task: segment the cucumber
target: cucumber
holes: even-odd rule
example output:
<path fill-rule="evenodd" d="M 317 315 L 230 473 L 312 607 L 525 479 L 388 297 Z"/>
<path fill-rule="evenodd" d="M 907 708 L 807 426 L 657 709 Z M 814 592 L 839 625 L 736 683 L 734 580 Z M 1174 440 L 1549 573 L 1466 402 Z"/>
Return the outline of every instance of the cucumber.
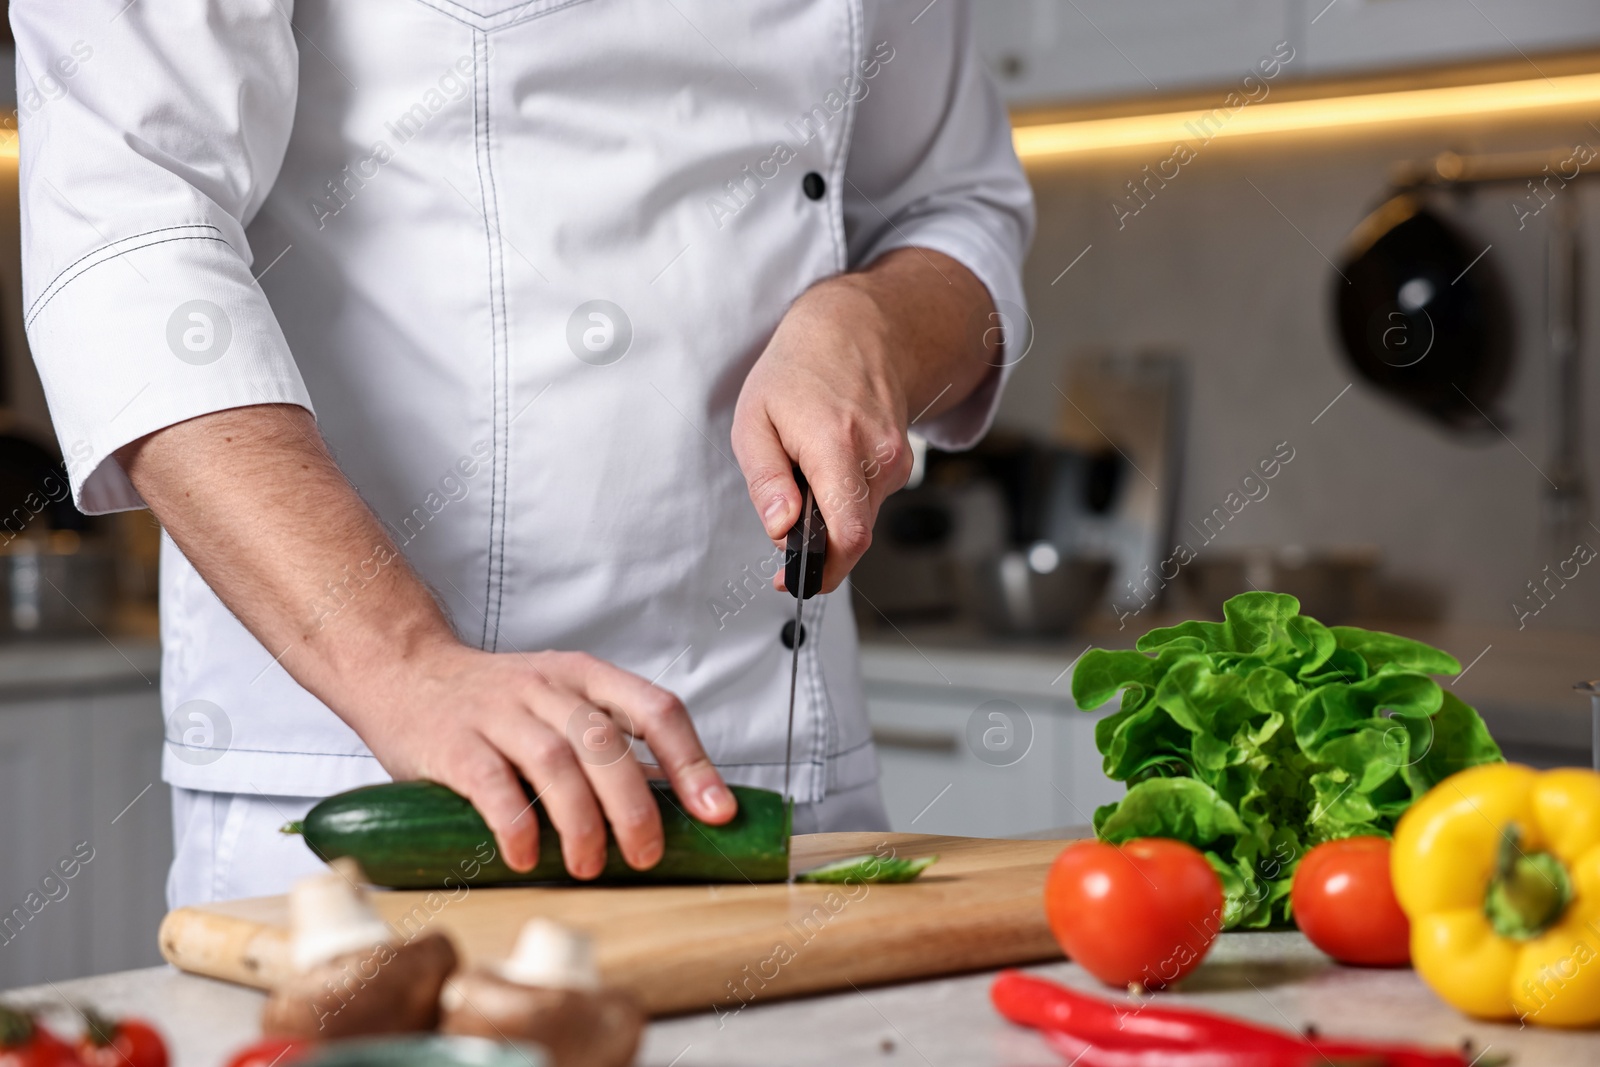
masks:
<path fill-rule="evenodd" d="M 844 884 L 898 884 L 914 881 L 939 858 L 937 855 L 913 859 L 864 855 L 839 860 L 796 874 L 795 881 L 799 883 Z"/>
<path fill-rule="evenodd" d="M 468 800 L 445 786 L 427 781 L 404 781 L 358 788 L 320 800 L 301 821 L 285 825 L 284 832 L 302 834 L 307 844 L 325 862 L 348 856 L 359 863 L 369 883 L 390 888 L 411 889 L 574 881 L 563 866 L 559 837 L 540 803 L 530 800 L 539 828 L 539 859 L 532 872 L 514 872 L 501 858 L 492 833 Z M 635 871 L 624 862 L 613 838 L 608 843 L 606 863 L 601 875 L 585 884 L 756 883 L 787 881 L 792 812 L 789 803 L 773 791 L 731 785 L 739 810 L 731 822 L 715 827 L 690 817 L 666 783 L 650 783 L 661 814 L 665 848 L 661 860 L 648 871 Z"/>

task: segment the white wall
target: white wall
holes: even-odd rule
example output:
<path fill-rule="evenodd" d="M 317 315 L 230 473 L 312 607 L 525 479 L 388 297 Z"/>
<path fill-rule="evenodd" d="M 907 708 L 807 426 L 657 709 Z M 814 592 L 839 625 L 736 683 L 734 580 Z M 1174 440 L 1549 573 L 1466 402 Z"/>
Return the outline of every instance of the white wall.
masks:
<path fill-rule="evenodd" d="M 1518 362 L 1502 405 L 1505 431 L 1528 458 L 1499 436 L 1479 445 L 1457 441 L 1378 395 L 1355 376 L 1336 346 L 1332 322 L 1333 261 L 1351 227 L 1379 200 L 1391 164 L 1445 150 L 1526 150 L 1600 142 L 1599 113 L 1594 127 L 1578 121 L 1490 125 L 1359 138 L 1333 136 L 1256 149 L 1245 142 L 1214 141 L 1121 230 L 1111 202 L 1128 180 L 1170 153 L 1151 150 L 1034 172 L 1041 226 L 1026 272 L 1037 341 L 1006 396 L 1001 422 L 1018 429 L 1048 430 L 1061 400 L 1051 386 L 1068 355 L 1094 346 L 1175 348 L 1191 360 L 1193 395 L 1179 523 L 1208 513 L 1256 460 L 1287 439 L 1297 453 L 1263 502 L 1249 506 L 1212 545 L 1216 549 L 1291 543 L 1315 547 L 1357 542 L 1380 545 L 1394 573 L 1446 586 L 1451 620 L 1516 625 L 1510 603 L 1551 559 L 1539 548 L 1540 467 L 1550 456 L 1543 289 L 1549 209 L 1518 231 L 1509 187 L 1489 187 L 1451 210 L 1471 239 L 1488 244 L 1517 314 Z M 1593 565 L 1540 615 L 1539 624 L 1600 629 L 1600 565 Z M 1573 187 L 1561 195 L 1582 197 L 1590 267 L 1583 303 L 1592 313 L 1600 283 L 1600 191 Z M 1589 314 L 1583 411 L 1600 424 L 1600 367 L 1596 364 L 1600 315 Z M 1589 482 L 1600 468 L 1600 425 L 1593 426 L 1586 442 Z M 1356 385 L 1313 427 L 1312 420 L 1352 380 Z M 1068 274 L 1051 283 L 1088 244 L 1094 246 Z"/>

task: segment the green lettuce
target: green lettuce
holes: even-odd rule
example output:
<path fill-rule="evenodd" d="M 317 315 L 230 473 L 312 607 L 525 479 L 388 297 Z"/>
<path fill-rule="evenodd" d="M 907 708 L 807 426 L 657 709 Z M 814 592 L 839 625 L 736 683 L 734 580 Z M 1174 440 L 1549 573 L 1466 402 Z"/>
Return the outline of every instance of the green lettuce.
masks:
<path fill-rule="evenodd" d="M 1300 613 L 1296 597 L 1253 591 L 1226 601 L 1223 623 L 1192 621 L 1146 633 L 1132 650 L 1090 650 L 1073 671 L 1072 692 L 1081 710 L 1096 710 L 1121 692 L 1119 709 L 1096 724 L 1095 738 L 1108 775 L 1130 787 L 1122 801 L 1096 810 L 1093 824 L 1100 839 L 1115 843 L 1152 835 L 1185 841 L 1203 852 L 1219 875 L 1225 891 L 1224 928 L 1263 928 L 1290 923 L 1289 887 L 1299 858 L 1322 841 L 1361 835 L 1389 835 L 1406 807 L 1446 776 L 1503 757 L 1477 712 L 1440 686 L 1431 675 L 1460 673 L 1456 658 L 1409 638 L 1351 627 L 1328 627 Z"/>

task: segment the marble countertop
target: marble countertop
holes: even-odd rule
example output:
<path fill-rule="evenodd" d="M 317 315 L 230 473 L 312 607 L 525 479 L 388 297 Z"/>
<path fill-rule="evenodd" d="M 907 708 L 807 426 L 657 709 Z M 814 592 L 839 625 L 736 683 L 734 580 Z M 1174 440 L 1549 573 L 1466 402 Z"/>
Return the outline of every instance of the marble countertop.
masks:
<path fill-rule="evenodd" d="M 1010 1026 L 995 1015 L 986 997 L 991 974 L 972 974 L 753 1006 L 722 1016 L 699 1014 L 655 1021 L 649 1028 L 638 1063 L 644 1067 L 747 1067 L 751 1064 L 815 1065 L 864 1064 L 981 1067 L 1062 1067 L 1063 1061 L 1035 1034 Z M 1476 1050 L 1511 1056 L 1518 1067 L 1586 1067 L 1600 1061 L 1600 1033 L 1583 1034 L 1468 1021 L 1434 997 L 1410 970 L 1363 970 L 1336 966 L 1295 932 L 1224 934 L 1203 966 L 1168 1000 L 1231 1013 L 1274 1026 L 1297 1029 L 1311 1023 L 1330 1035 L 1386 1038 L 1455 1046 L 1470 1038 Z M 65 1004 L 89 1004 L 115 1014 L 134 1013 L 152 1018 L 172 1040 L 175 1067 L 221 1067 L 228 1053 L 254 1038 L 262 996 L 256 992 L 160 967 L 18 990 L 1 995 L 7 1003 L 40 1009 L 64 1027 L 72 1026 Z M 1079 967 L 1063 962 L 1029 969 L 1089 990 L 1098 988 Z"/>

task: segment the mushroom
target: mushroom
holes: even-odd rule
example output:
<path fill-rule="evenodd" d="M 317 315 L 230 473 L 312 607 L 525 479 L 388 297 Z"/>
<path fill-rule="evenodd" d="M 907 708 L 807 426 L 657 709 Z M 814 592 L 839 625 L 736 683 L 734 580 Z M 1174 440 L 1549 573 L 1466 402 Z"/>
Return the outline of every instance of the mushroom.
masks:
<path fill-rule="evenodd" d="M 447 981 L 442 998 L 443 1017 L 440 1029 L 445 1033 L 531 1041 L 547 1048 L 556 1067 L 625 1067 L 634 1059 L 645 1022 L 643 1012 L 626 992 L 601 988 L 589 937 L 545 919 L 531 919 L 523 928 L 511 957 L 498 968 L 477 967 Z"/>
<path fill-rule="evenodd" d="M 328 1039 L 361 1035 L 432 1030 L 438 1023 L 440 990 L 458 962 L 450 940 L 437 932 L 398 945 L 390 927 L 378 916 L 358 884 L 360 870 L 351 860 L 336 860 L 328 873 L 299 881 L 290 893 L 290 959 L 294 973 L 273 991 L 263 1009 L 262 1028 L 265 1035 L 309 1039 Z"/>

